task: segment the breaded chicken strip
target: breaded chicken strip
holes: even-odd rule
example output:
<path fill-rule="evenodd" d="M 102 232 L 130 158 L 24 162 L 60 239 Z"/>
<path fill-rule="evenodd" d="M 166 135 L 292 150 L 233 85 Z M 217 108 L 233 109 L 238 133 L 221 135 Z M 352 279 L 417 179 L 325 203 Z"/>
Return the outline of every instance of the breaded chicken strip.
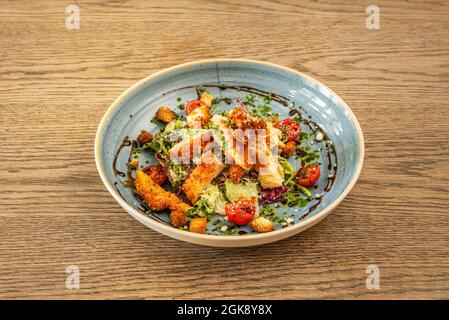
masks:
<path fill-rule="evenodd" d="M 160 211 L 166 209 L 174 210 L 178 211 L 185 212 L 191 207 L 179 199 L 176 195 L 165 190 L 152 180 L 153 179 L 142 171 L 140 169 L 136 174 L 135 184 L 137 192 L 143 199 L 150 209 L 154 211 Z"/>
<path fill-rule="evenodd" d="M 201 193 L 207 185 L 209 185 L 215 177 L 217 177 L 223 170 L 225 166 L 212 152 L 208 152 L 203 155 L 201 159 L 201 163 L 196 167 L 185 181 L 182 186 L 182 190 L 185 194 L 187 199 L 193 204 L 197 201 Z"/>
<path fill-rule="evenodd" d="M 186 225 L 187 221 L 187 218 L 185 213 L 177 210 L 172 210 L 169 216 L 170 223 L 173 227 L 178 228 L 183 226 Z"/>

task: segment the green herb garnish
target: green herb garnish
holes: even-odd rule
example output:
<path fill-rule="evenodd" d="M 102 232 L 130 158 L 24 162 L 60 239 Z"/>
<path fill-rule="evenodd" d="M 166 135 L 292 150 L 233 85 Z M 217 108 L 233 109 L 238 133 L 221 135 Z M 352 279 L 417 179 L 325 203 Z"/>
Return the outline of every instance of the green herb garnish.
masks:
<path fill-rule="evenodd" d="M 281 222 L 282 220 L 282 218 L 278 216 L 278 212 L 273 207 L 268 204 L 264 204 L 260 210 L 260 216 L 264 217 L 268 219 L 273 222 Z"/>
<path fill-rule="evenodd" d="M 297 148 L 296 153 L 296 159 L 301 160 L 302 166 L 304 166 L 307 164 L 314 163 L 318 160 L 320 159 L 320 154 L 319 150 L 314 150 L 312 151 L 309 146 L 304 146 L 306 147 L 301 147 Z"/>
<path fill-rule="evenodd" d="M 194 217 L 205 217 L 209 218 L 216 214 L 217 214 L 215 210 L 211 205 L 208 200 L 204 198 L 200 198 L 195 204 L 194 206 L 189 209 L 186 213 L 187 217 L 193 218 Z"/>
<path fill-rule="evenodd" d="M 293 207 L 297 206 L 299 207 L 303 207 L 307 204 L 308 200 L 307 199 L 302 197 L 300 191 L 295 188 L 290 188 L 283 196 L 283 201 L 287 207 Z"/>

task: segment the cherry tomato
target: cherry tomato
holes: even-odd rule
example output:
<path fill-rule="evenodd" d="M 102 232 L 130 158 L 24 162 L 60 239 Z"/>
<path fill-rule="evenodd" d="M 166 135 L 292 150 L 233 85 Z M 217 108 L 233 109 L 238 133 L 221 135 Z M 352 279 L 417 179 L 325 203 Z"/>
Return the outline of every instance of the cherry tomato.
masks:
<path fill-rule="evenodd" d="M 203 101 L 199 100 L 193 100 L 189 102 L 188 102 L 185 108 L 186 114 L 188 115 L 194 110 L 197 108 L 202 106 L 206 104 Z"/>
<path fill-rule="evenodd" d="M 251 197 L 251 198 L 238 201 L 234 203 L 228 203 L 225 207 L 225 211 L 229 221 L 237 225 L 245 225 L 252 221 L 253 217 L 256 212 L 256 201 L 255 197 Z"/>
<path fill-rule="evenodd" d="M 153 181 L 159 185 L 163 184 L 167 181 L 167 177 L 162 166 L 160 165 L 151 165 L 142 169 L 143 172 L 150 176 L 150 177 Z"/>
<path fill-rule="evenodd" d="M 289 118 L 287 118 L 276 123 L 275 127 L 279 129 L 284 133 L 286 134 L 288 142 L 294 140 L 299 137 L 299 136 L 301 132 L 301 125 L 294 121 Z"/>
<path fill-rule="evenodd" d="M 300 185 L 306 187 L 308 187 L 316 183 L 320 176 L 320 168 L 318 165 L 314 164 L 308 164 L 300 169 L 296 177 L 296 182 Z"/>

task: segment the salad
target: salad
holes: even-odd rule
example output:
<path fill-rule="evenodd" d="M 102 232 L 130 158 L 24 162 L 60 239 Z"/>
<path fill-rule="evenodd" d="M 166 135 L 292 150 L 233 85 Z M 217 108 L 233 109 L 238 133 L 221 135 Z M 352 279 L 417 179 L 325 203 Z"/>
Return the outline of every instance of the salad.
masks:
<path fill-rule="evenodd" d="M 332 167 L 330 153 L 335 154 L 332 143 L 322 129 L 311 120 L 303 117 L 299 111 L 289 113 L 290 117 L 282 118 L 272 110 L 271 103 L 276 96 L 248 90 L 236 99 L 216 97 L 204 87 L 196 87 L 198 99 L 183 102 L 180 96 L 176 106 L 161 106 L 150 121 L 159 125 L 159 133 L 150 133 L 143 128 L 135 140 L 127 144 L 131 149 L 127 164 L 127 185 L 133 189 L 149 215 L 166 215 L 171 226 L 194 233 L 229 234 L 263 233 L 290 226 L 300 220 L 281 209 L 291 207 L 297 208 L 310 207 L 304 216 L 314 210 L 320 202 L 322 195 L 316 192 L 318 183 L 325 183 L 325 191 L 331 188 L 337 167 Z M 322 150 L 327 151 L 329 171 L 329 176 L 321 178 Z M 148 165 L 143 161 L 143 155 L 150 156 L 156 163 Z M 217 111 L 224 104 L 227 110 Z"/>

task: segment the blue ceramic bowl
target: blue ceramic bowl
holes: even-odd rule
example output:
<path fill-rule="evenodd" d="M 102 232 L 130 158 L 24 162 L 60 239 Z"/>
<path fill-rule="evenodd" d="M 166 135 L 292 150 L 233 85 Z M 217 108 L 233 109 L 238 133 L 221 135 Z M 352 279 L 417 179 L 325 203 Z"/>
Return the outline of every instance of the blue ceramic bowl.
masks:
<path fill-rule="evenodd" d="M 269 63 L 242 59 L 211 59 L 182 64 L 158 72 L 140 81 L 125 91 L 108 109 L 102 119 L 97 131 L 95 145 L 95 157 L 98 170 L 103 182 L 116 201 L 134 218 L 152 229 L 174 238 L 197 244 L 221 247 L 237 247 L 258 245 L 283 239 L 298 233 L 312 226 L 327 216 L 344 198 L 355 184 L 361 171 L 364 154 L 364 143 L 361 129 L 356 118 L 346 103 L 331 90 L 318 81 L 297 71 L 281 66 Z M 316 193 L 323 193 L 321 201 L 310 211 L 312 203 L 303 208 L 282 208 L 294 217 L 294 225 L 268 233 L 239 235 L 198 234 L 184 231 L 171 227 L 163 216 L 149 215 L 144 213 L 138 200 L 130 188 L 123 186 L 113 169 L 114 156 L 125 136 L 136 137 L 143 128 L 149 131 L 159 131 L 159 126 L 149 121 L 161 105 L 174 106 L 178 104 L 177 97 L 182 97 L 184 101 L 197 98 L 193 87 L 205 84 L 245 86 L 275 93 L 286 97 L 300 107 L 303 113 L 315 121 L 327 134 L 335 147 L 338 163 L 332 188 L 327 192 L 322 192 L 329 173 L 326 165 L 321 166 L 322 172 Z M 118 155 L 117 166 L 126 173 L 127 151 Z M 280 113 L 280 118 L 288 117 L 289 109 L 279 104 L 273 110 Z M 220 96 L 219 88 L 211 89 L 214 96 Z M 243 95 L 237 91 L 226 94 L 234 96 Z"/>

